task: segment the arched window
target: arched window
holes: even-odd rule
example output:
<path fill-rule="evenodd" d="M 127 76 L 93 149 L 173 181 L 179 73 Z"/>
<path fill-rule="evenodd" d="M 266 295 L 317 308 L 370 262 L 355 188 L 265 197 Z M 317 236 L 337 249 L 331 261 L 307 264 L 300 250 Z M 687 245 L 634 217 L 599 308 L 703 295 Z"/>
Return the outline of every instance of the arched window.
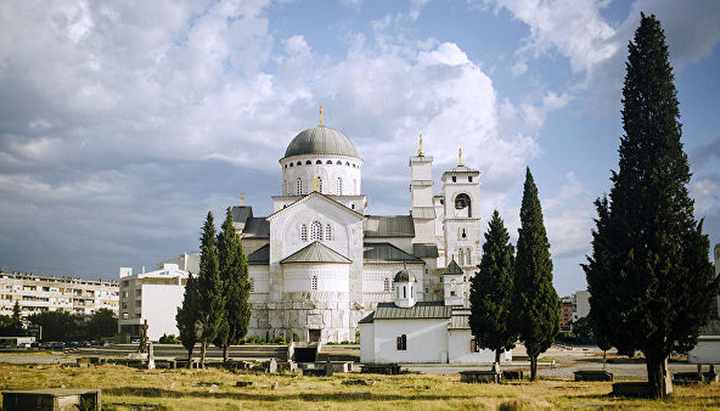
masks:
<path fill-rule="evenodd" d="M 465 217 L 472 218 L 471 211 L 471 201 L 468 195 L 463 192 L 456 197 L 455 202 L 455 217 Z"/>
<path fill-rule="evenodd" d="M 321 160 L 317 160 L 316 163 L 317 164 L 322 164 L 322 161 Z"/>
<path fill-rule="evenodd" d="M 312 164 L 311 160 L 307 160 L 305 164 L 307 165 L 311 165 Z"/>
<path fill-rule="evenodd" d="M 403 297 L 401 298 L 407 298 L 407 287 L 405 286 L 402 287 L 403 293 Z"/>
<path fill-rule="evenodd" d="M 317 291 L 318 289 L 318 278 L 317 276 L 313 276 L 311 280 L 311 290 L 313 291 Z"/>
<path fill-rule="evenodd" d="M 332 160 L 328 160 L 327 159 L 326 164 L 331 165 L 332 164 Z"/>
<path fill-rule="evenodd" d="M 342 163 L 339 159 L 336 163 L 336 165 L 342 165 Z"/>
<path fill-rule="evenodd" d="M 458 250 L 459 255 L 458 262 L 461 265 L 463 265 L 465 260 L 464 259 L 464 248 L 463 250 L 462 248 Z"/>
<path fill-rule="evenodd" d="M 327 224 L 325 230 L 325 240 L 329 240 L 328 241 L 332 240 L 333 236 L 332 235 L 332 226 L 329 224 Z"/>
<path fill-rule="evenodd" d="M 301 166 L 302 164 L 301 160 L 300 162 L 299 160 L 296 164 L 297 166 Z"/>
<path fill-rule="evenodd" d="M 298 196 L 303 194 L 303 186 L 302 179 L 300 178 L 297 179 L 296 188 L 296 195 L 298 195 Z"/>
<path fill-rule="evenodd" d="M 466 250 L 466 265 L 468 266 L 472 265 L 471 247 Z"/>
<path fill-rule="evenodd" d="M 461 232 L 460 236 L 463 240 L 464 239 L 467 237 L 466 231 L 467 230 L 463 228 L 462 230 L 461 228 Z"/>
<path fill-rule="evenodd" d="M 402 334 L 401 336 L 397 337 L 397 350 L 403 350 L 403 351 L 407 350 L 407 339 L 406 334 Z"/>
<path fill-rule="evenodd" d="M 338 177 L 336 183 L 336 195 L 342 195 L 342 178 L 340 177 Z"/>
<path fill-rule="evenodd" d="M 307 225 L 303 224 L 301 227 L 300 233 L 301 241 L 302 241 L 306 242 L 308 239 L 308 234 Z"/>
<path fill-rule="evenodd" d="M 314 241 L 317 240 L 321 241 L 323 240 L 322 231 L 322 226 L 320 222 L 319 221 L 315 221 L 311 224 L 310 229 L 310 241 Z"/>

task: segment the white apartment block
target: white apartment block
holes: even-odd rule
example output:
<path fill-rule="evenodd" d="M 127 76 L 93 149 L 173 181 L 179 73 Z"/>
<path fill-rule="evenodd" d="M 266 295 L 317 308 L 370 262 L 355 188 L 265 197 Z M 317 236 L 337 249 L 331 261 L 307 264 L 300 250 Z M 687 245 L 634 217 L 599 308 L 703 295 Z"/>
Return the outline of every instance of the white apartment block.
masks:
<path fill-rule="evenodd" d="M 129 334 L 134 337 L 140 336 L 140 327 L 146 320 L 148 324 L 148 339 L 155 342 L 164 334 L 179 334 L 175 320 L 177 309 L 182 305 L 184 290 L 188 275 L 187 271 L 179 269 L 178 264 L 164 263 L 161 268 L 155 271 L 132 274 L 132 268 L 126 267 L 120 267 L 120 312 L 118 324 L 120 334 Z"/>
<path fill-rule="evenodd" d="M 118 314 L 119 298 L 118 281 L 98 280 L 89 280 L 78 278 L 66 277 L 39 276 L 31 274 L 0 272 L 0 315 L 11 315 L 16 302 L 20 304 L 21 314 L 24 317 L 41 312 L 62 310 L 76 314 L 90 315 L 102 308 L 109 309 Z"/>

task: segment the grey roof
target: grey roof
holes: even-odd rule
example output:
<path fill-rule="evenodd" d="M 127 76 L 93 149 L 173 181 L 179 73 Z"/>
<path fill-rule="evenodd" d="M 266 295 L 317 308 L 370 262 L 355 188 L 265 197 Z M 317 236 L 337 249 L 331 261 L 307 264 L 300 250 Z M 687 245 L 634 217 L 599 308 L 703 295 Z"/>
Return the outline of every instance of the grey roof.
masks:
<path fill-rule="evenodd" d="M 438 251 L 437 245 L 433 244 L 413 244 L 413 255 L 420 258 L 437 258 L 439 254 Z"/>
<path fill-rule="evenodd" d="M 394 277 L 393 281 L 394 283 L 409 282 L 417 282 L 417 280 L 414 274 L 408 271 L 407 268 L 403 268 L 403 269 L 397 272 Z"/>
<path fill-rule="evenodd" d="M 457 166 L 444 172 L 443 174 L 452 173 L 479 173 L 479 171 L 474 169 L 472 169 L 463 165 L 459 165 Z"/>
<path fill-rule="evenodd" d="M 417 302 L 414 306 L 406 308 L 397 307 L 394 303 L 386 302 L 384 303 L 378 303 L 377 308 L 374 314 L 374 320 L 389 319 L 437 319 L 450 318 L 452 313 L 452 306 L 445 306 L 443 302 Z"/>
<path fill-rule="evenodd" d="M 265 217 L 253 218 L 255 217 L 250 217 L 247 221 L 242 233 L 242 237 L 261 238 L 270 238 L 270 224 Z"/>
<path fill-rule="evenodd" d="M 279 262 L 282 264 L 293 263 L 331 263 L 350 264 L 353 262 L 341 254 L 318 241 L 314 241 L 314 242 L 292 254 Z"/>
<path fill-rule="evenodd" d="M 233 214 L 233 219 L 235 223 L 246 224 L 247 220 L 253 217 L 252 208 L 251 206 L 234 206 L 231 210 Z"/>
<path fill-rule="evenodd" d="M 247 260 L 249 265 L 269 265 L 269 253 L 270 247 L 268 243 L 247 256 Z"/>
<path fill-rule="evenodd" d="M 464 274 L 464 272 L 460 266 L 455 262 L 454 257 L 443 272 L 443 275 L 460 275 Z"/>
<path fill-rule="evenodd" d="M 362 324 L 371 323 L 374 321 L 374 312 L 370 313 L 370 314 L 358 321 L 358 324 Z"/>
<path fill-rule="evenodd" d="M 367 216 L 367 219 L 365 223 L 365 237 L 373 238 L 394 237 L 414 237 L 415 235 L 413 220 L 411 216 L 407 215 L 402 215 L 398 216 Z"/>
<path fill-rule="evenodd" d="M 354 146 L 350 140 L 341 132 L 335 129 L 319 125 L 301 132 L 291 141 L 286 150 L 285 157 L 300 155 L 315 154 L 334 154 L 354 157 L 358 157 Z"/>
<path fill-rule="evenodd" d="M 701 328 L 700 335 L 720 335 L 720 319 L 711 319 L 708 324 Z"/>
<path fill-rule="evenodd" d="M 383 263 L 392 262 L 396 263 L 403 262 L 411 264 L 426 264 L 423 260 L 413 255 L 408 253 L 389 243 L 368 243 L 364 243 L 363 258 L 365 263 L 371 263 L 376 262 Z"/>

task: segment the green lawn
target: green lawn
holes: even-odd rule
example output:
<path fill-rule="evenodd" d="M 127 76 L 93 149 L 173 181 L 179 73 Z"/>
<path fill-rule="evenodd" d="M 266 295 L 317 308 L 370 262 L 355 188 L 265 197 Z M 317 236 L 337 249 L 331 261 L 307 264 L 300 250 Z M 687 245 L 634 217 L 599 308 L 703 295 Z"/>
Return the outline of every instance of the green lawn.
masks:
<path fill-rule="evenodd" d="M 273 375 L 226 371 L 217 369 L 197 370 L 139 370 L 113 365 L 106 365 L 88 368 L 64 368 L 56 366 L 14 366 L 2 365 L 0 369 L 0 378 L 3 390 L 53 387 L 102 389 L 104 409 L 149 409 L 192 410 L 256 408 L 290 409 L 377 409 L 382 410 L 409 409 L 496 409 L 504 405 L 508 409 L 573 408 L 696 409 L 720 408 L 720 384 L 675 387 L 676 394 L 672 399 L 665 401 L 634 400 L 609 397 L 611 383 L 578 383 L 568 380 L 542 380 L 534 383 L 526 382 L 497 385 L 464 384 L 454 375 L 409 374 L 397 376 L 359 374 L 337 374 L 332 377 L 302 377 L 291 375 Z M 235 387 L 236 381 L 253 381 L 253 386 L 242 388 Z"/>

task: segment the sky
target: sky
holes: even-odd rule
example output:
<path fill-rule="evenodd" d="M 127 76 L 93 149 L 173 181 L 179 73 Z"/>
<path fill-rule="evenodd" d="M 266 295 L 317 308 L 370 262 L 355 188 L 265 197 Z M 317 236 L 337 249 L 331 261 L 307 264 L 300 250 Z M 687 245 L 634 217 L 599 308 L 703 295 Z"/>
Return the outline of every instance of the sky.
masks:
<path fill-rule="evenodd" d="M 516 242 L 525 167 L 530 166 L 539 190 L 554 264 L 554 285 L 561 296 L 586 287 L 581 264 L 589 252 L 594 199 L 609 191 L 611 170 L 617 170 L 622 86 L 628 45 L 643 13 L 656 15 L 665 30 L 678 91 L 684 144 L 693 174 L 689 189 L 712 245 L 720 242 L 720 1 L 639 0 L 635 1 L 583 0 L 341 0 L 335 1 L 207 0 L 126 2 L 11 0 L 0 3 L 0 268 L 9 271 L 115 279 L 121 266 L 153 268 L 157 262 L 199 249 L 200 228 L 209 209 L 221 221 L 226 207 L 239 204 L 241 192 L 257 216 L 271 213 L 271 196 L 282 192 L 279 161 L 292 137 L 318 123 L 318 105 L 324 105 L 324 123 L 347 134 L 364 160 L 363 190 L 368 196 L 370 214 L 407 214 L 410 207 L 408 158 L 416 153 L 418 134 L 422 132 L 424 151 L 434 157 L 435 192 L 439 192 L 441 172 L 456 165 L 458 147 L 463 147 L 463 164 L 480 170 L 483 231 L 493 209 L 499 210 Z"/>

